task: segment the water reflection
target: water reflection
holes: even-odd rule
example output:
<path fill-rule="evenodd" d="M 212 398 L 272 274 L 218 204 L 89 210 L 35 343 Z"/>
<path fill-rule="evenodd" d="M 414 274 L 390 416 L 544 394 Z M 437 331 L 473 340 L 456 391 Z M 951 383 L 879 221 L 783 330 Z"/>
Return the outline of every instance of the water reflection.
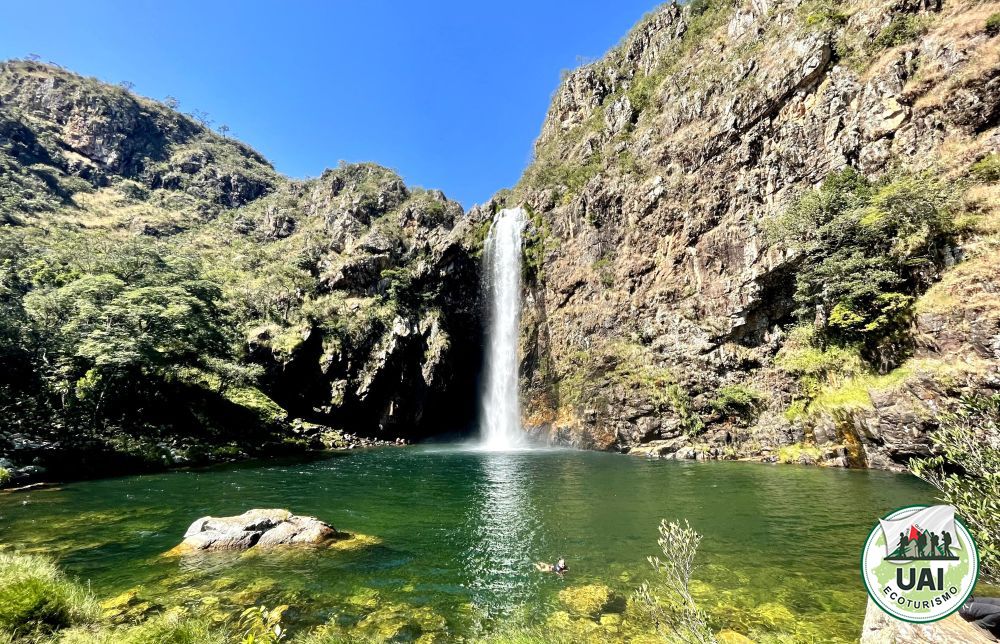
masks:
<path fill-rule="evenodd" d="M 482 475 L 477 481 L 467 522 L 473 537 L 465 552 L 464 566 L 472 591 L 474 603 L 491 617 L 509 614 L 515 607 L 525 604 L 533 595 L 538 584 L 538 574 L 533 574 L 532 561 L 537 554 L 540 527 L 536 509 L 531 502 L 528 487 L 531 480 L 527 462 L 531 457 L 525 453 L 509 452 L 483 453 L 478 457 Z"/>

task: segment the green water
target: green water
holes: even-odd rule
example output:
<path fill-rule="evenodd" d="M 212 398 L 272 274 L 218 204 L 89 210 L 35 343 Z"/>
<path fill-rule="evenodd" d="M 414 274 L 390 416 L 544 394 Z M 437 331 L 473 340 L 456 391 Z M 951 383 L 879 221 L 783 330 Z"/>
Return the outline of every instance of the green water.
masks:
<path fill-rule="evenodd" d="M 659 518 L 687 519 L 704 537 L 697 559 L 695 591 L 716 628 L 824 641 L 857 639 L 867 597 L 858 574 L 859 549 L 877 517 L 898 506 L 932 501 L 931 489 L 911 477 L 887 473 L 739 463 L 654 461 L 592 452 L 553 451 L 494 454 L 459 449 L 422 447 L 365 451 L 311 462 L 259 464 L 74 483 L 56 490 L 0 495 L 0 541 L 19 550 L 53 554 L 70 573 L 91 582 L 98 595 L 111 596 L 137 586 L 154 599 L 216 608 L 220 614 L 246 603 L 291 603 L 288 620 L 294 631 L 333 619 L 352 624 L 379 606 L 422 607 L 445 623 L 449 637 L 481 633 L 509 620 L 543 621 L 560 608 L 559 590 L 599 581 L 625 595 L 650 574 L 644 556 L 655 553 Z M 227 553 L 168 558 L 160 555 L 178 543 L 187 526 L 199 516 L 237 514 L 254 507 L 279 507 L 322 518 L 339 529 L 380 537 L 382 543 L 358 550 L 246 555 Z M 535 572 L 531 562 L 552 560 L 565 555 L 571 569 L 565 578 Z"/>

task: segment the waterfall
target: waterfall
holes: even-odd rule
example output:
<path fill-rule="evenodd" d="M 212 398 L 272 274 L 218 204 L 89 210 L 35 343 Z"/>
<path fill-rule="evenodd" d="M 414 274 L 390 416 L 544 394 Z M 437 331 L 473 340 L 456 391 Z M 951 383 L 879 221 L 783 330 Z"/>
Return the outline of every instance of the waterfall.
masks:
<path fill-rule="evenodd" d="M 481 400 L 481 438 L 484 448 L 491 450 L 502 450 L 518 447 L 522 442 L 523 437 L 520 426 L 518 362 L 519 326 L 521 299 L 521 273 L 522 233 L 526 215 L 522 208 L 502 209 L 495 217 L 486 241 L 485 256 L 484 286 L 489 298 L 489 325 L 487 334 L 486 375 Z"/>

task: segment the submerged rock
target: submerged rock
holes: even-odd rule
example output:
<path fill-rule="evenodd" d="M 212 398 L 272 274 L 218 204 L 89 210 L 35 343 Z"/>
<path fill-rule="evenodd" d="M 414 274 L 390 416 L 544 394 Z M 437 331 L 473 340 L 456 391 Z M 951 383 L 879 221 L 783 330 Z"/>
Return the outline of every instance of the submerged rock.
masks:
<path fill-rule="evenodd" d="M 596 618 L 602 613 L 612 611 L 617 598 L 613 590 L 602 584 L 591 584 L 580 586 L 576 586 L 564 589 L 559 592 L 559 601 L 571 614 Z"/>
<path fill-rule="evenodd" d="M 148 615 L 159 607 L 141 595 L 141 588 L 133 588 L 115 597 L 102 601 L 100 605 L 103 619 L 116 624 L 137 623 L 145 619 Z"/>
<path fill-rule="evenodd" d="M 721 644 L 753 644 L 753 640 L 735 631 L 726 629 L 728 630 L 723 630 L 716 634 L 717 641 Z"/>
<path fill-rule="evenodd" d="M 301 517 L 282 509 L 254 509 L 237 516 L 223 517 L 203 517 L 195 521 L 187 530 L 182 541 L 171 553 L 211 550 L 246 550 L 252 548 L 266 548 L 278 546 L 301 546 L 320 545 L 349 536 L 338 532 L 331 526 L 313 517 Z"/>

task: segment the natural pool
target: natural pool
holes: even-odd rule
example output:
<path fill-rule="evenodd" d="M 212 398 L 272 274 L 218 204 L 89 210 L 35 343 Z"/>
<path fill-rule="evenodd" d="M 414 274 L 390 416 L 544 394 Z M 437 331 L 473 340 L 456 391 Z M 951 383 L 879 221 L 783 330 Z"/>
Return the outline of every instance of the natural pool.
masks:
<path fill-rule="evenodd" d="M 96 592 L 107 597 L 141 586 L 143 595 L 160 602 L 197 604 L 223 615 L 251 603 L 291 604 L 286 620 L 292 632 L 333 619 L 384 630 L 380 621 L 416 620 L 426 632 L 439 629 L 450 638 L 484 633 L 506 621 L 543 622 L 561 609 L 559 590 L 591 583 L 604 583 L 625 596 L 650 574 L 644 557 L 655 553 L 659 519 L 685 519 L 704 536 L 697 560 L 695 592 L 716 628 L 795 641 L 857 640 L 867 599 L 858 572 L 860 547 L 877 517 L 899 506 L 933 501 L 930 488 L 908 475 L 746 463 L 653 461 L 600 453 L 557 450 L 495 453 L 443 447 L 366 450 L 308 462 L 251 464 L 67 484 L 59 489 L 0 495 L 0 542 L 19 550 L 53 555 L 71 574 L 91 582 Z M 254 507 L 280 507 L 326 520 L 339 529 L 377 536 L 382 542 L 359 549 L 239 555 L 231 552 L 169 559 L 160 555 L 178 543 L 187 526 L 199 516 L 237 514 Z M 565 555 L 571 569 L 565 578 L 535 572 L 532 562 L 553 560 Z"/>

